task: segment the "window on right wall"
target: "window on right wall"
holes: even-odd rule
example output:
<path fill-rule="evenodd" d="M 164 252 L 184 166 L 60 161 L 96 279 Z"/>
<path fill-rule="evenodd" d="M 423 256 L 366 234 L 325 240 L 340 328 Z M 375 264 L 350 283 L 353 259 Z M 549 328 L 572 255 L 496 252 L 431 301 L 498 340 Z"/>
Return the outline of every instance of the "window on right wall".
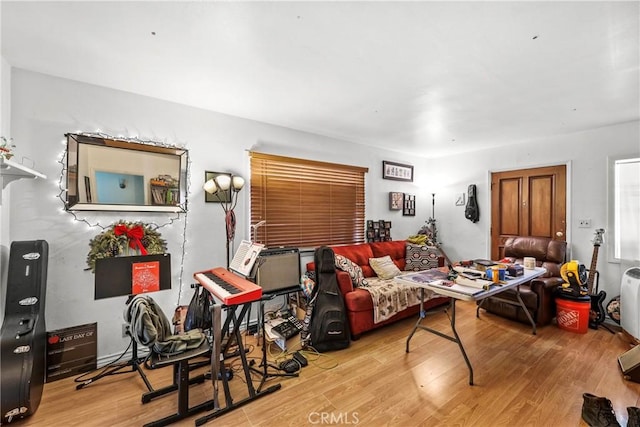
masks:
<path fill-rule="evenodd" d="M 619 262 L 623 260 L 640 261 L 640 157 L 625 156 L 623 157 L 609 158 L 608 165 L 609 183 L 608 187 L 609 209 L 608 215 L 609 237 L 609 261 Z"/>

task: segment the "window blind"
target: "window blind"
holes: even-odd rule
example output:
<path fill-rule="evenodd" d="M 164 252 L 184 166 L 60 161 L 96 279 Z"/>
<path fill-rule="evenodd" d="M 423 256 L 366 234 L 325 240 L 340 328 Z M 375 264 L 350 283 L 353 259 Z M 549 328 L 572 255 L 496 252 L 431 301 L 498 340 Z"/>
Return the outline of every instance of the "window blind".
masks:
<path fill-rule="evenodd" d="M 254 152 L 250 152 L 251 176 L 250 182 L 251 202 L 251 224 L 256 224 L 263 220 L 267 222 L 257 229 L 254 239 L 270 247 L 287 246 L 306 248 L 329 245 L 360 243 L 365 241 L 365 206 L 364 179 L 367 168 L 300 159 Z"/>

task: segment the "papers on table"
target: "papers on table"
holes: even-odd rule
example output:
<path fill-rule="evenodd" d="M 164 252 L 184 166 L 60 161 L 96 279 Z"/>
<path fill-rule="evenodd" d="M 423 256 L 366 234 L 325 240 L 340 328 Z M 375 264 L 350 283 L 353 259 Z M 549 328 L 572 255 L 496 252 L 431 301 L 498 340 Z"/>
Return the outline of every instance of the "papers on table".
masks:
<path fill-rule="evenodd" d="M 488 281 L 479 279 L 478 280 L 464 279 L 470 281 L 462 284 L 454 282 L 448 279 L 448 274 L 438 269 L 431 269 L 402 275 L 395 278 L 398 281 L 404 284 L 418 286 L 428 285 L 432 289 L 442 289 L 460 293 L 466 295 L 472 296 L 483 292 L 492 283 Z M 479 282 L 472 284 L 468 282 Z"/>
<path fill-rule="evenodd" d="M 433 288 L 437 288 L 451 291 L 471 296 L 476 295 L 485 291 L 484 289 L 480 288 L 462 285 L 456 283 L 448 280 L 439 280 L 428 283 Z"/>
<path fill-rule="evenodd" d="M 495 283 L 487 280 L 479 279 L 475 279 L 466 277 L 459 275 L 455 280 L 456 284 L 464 286 L 471 287 L 483 290 L 487 290 L 491 288 L 489 287 Z"/>

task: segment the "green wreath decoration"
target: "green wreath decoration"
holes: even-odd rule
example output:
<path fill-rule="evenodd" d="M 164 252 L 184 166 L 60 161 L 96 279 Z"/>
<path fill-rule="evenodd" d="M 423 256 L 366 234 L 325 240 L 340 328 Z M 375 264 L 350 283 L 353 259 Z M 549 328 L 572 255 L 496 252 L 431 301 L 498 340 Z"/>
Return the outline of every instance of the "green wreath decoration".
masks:
<path fill-rule="evenodd" d="M 130 222 L 121 220 L 92 239 L 89 244 L 90 248 L 87 258 L 88 269 L 95 273 L 95 268 L 96 260 L 120 256 L 127 256 L 165 253 L 167 248 L 166 242 L 157 230 L 142 222 Z"/>

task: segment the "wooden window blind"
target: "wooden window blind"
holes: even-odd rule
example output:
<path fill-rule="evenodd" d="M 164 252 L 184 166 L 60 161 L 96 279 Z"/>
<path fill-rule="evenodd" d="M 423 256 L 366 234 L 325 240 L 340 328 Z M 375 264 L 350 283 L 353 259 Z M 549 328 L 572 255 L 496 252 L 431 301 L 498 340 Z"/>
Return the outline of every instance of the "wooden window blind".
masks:
<path fill-rule="evenodd" d="M 365 241 L 365 206 L 364 179 L 367 168 L 344 165 L 251 152 L 251 178 L 250 182 L 251 202 L 251 224 L 267 221 L 264 225 L 258 228 L 254 239 L 270 247 L 287 246 L 306 248 L 329 245 L 360 243 Z"/>

